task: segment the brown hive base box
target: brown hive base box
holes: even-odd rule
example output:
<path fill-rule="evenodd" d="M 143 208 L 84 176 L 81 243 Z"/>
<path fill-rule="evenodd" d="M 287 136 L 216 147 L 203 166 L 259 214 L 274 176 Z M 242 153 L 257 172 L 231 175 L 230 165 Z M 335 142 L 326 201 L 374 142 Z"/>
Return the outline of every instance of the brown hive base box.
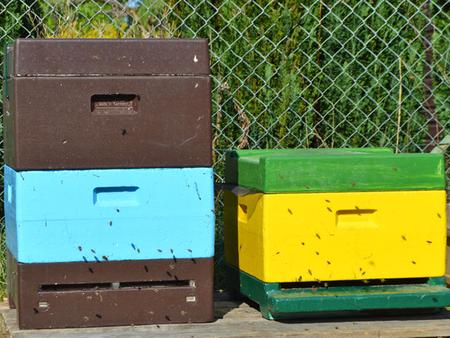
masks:
<path fill-rule="evenodd" d="M 4 102 L 4 133 L 5 163 L 16 170 L 106 168 L 195 167 L 208 167 L 212 166 L 211 135 L 211 113 L 208 45 L 206 40 L 154 40 L 150 39 L 138 40 L 19 40 L 8 48 L 7 78 L 5 82 Z"/>
<path fill-rule="evenodd" d="M 213 259 L 185 259 L 161 260 L 117 261 L 93 263 L 51 263 L 25 264 L 17 263 L 10 253 L 8 253 L 8 279 L 10 306 L 17 309 L 19 328 L 24 329 L 82 327 L 170 323 L 203 322 L 212 321 L 214 317 L 213 308 Z"/>

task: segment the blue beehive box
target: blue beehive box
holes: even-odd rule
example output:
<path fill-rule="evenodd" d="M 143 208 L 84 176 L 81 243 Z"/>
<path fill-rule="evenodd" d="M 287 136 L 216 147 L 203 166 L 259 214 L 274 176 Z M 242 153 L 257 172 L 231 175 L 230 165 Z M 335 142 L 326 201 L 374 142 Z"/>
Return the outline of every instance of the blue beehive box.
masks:
<path fill-rule="evenodd" d="M 212 168 L 171 168 L 38 171 L 17 172 L 5 165 L 5 185 L 6 235 L 8 248 L 19 263 L 36 263 L 119 260 L 193 258 L 211 258 L 214 254 L 214 197 Z"/>

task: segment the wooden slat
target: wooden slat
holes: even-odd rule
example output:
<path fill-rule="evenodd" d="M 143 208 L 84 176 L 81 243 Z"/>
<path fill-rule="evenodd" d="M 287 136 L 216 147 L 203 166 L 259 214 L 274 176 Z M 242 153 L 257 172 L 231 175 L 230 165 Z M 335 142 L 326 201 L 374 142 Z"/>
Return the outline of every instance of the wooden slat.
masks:
<path fill-rule="evenodd" d="M 244 303 L 226 302 L 221 301 L 216 304 L 216 313 L 219 318 L 214 323 L 198 324 L 158 325 L 122 327 L 111 327 L 80 329 L 48 330 L 34 330 L 24 331 L 18 329 L 15 317 L 15 312 L 6 308 L 6 304 L 2 304 L 0 326 L 1 337 L 28 338 L 47 338 L 60 337 L 71 338 L 93 336 L 100 338 L 107 337 L 243 337 L 311 337 L 324 336 L 343 337 L 351 335 L 355 336 L 376 337 L 388 336 L 393 337 L 426 337 L 447 336 L 450 332 L 450 312 L 446 311 L 441 314 L 386 317 L 331 319 L 312 319 L 294 322 L 283 322 L 269 321 L 262 318 L 257 310 Z"/>

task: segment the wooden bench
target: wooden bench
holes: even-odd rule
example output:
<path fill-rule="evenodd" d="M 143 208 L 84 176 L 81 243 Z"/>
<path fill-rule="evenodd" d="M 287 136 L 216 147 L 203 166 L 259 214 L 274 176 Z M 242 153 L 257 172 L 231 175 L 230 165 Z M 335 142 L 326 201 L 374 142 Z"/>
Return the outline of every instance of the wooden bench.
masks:
<path fill-rule="evenodd" d="M 256 309 L 243 302 L 216 301 L 216 321 L 212 323 L 196 324 L 150 325 L 122 327 L 110 327 L 75 329 L 32 330 L 19 330 L 17 326 L 15 311 L 8 309 L 6 304 L 2 303 L 0 322 L 0 337 L 28 338 L 79 337 L 96 337 L 100 338 L 113 337 L 254 337 L 316 337 L 320 336 L 335 337 L 346 337 L 351 335 L 355 337 L 378 337 L 382 336 L 397 337 L 441 337 L 450 335 L 450 311 L 434 314 L 422 314 L 394 316 L 388 317 L 382 315 L 375 317 L 328 319 L 311 319 L 293 322 L 280 322 L 263 319 Z"/>

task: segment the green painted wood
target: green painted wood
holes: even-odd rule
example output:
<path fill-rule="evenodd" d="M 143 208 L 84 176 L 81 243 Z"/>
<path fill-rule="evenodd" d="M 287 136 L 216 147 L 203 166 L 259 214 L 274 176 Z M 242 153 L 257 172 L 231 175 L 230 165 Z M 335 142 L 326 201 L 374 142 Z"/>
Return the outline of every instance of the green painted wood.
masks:
<path fill-rule="evenodd" d="M 355 152 L 360 153 L 382 153 L 391 154 L 394 152 L 389 148 L 330 148 L 309 149 L 267 149 L 235 150 L 227 151 L 225 155 L 225 182 L 228 184 L 239 184 L 238 180 L 239 172 L 246 172 L 251 169 L 253 164 L 259 163 L 260 157 L 275 156 L 280 156 L 309 154 L 314 155 L 336 153 L 351 153 Z"/>
<path fill-rule="evenodd" d="M 275 319 L 298 318 L 315 313 L 332 313 L 336 311 L 360 311 L 377 310 L 442 308 L 450 305 L 450 290 L 446 287 L 444 278 L 430 278 L 427 283 L 419 284 L 378 285 L 360 286 L 341 286 L 317 288 L 302 288 L 282 289 L 278 283 L 265 283 L 248 274 L 231 267 L 232 273 L 239 273 L 239 289 L 241 293 L 253 301 L 259 304 L 262 315 L 268 319 Z"/>
<path fill-rule="evenodd" d="M 300 149 L 270 150 L 240 150 L 228 152 L 226 159 L 226 184 L 233 184 L 267 193 L 333 192 L 379 191 L 410 190 L 445 190 L 445 168 L 443 154 L 394 154 L 391 150 L 384 148 L 368 148 L 366 149 Z"/>

